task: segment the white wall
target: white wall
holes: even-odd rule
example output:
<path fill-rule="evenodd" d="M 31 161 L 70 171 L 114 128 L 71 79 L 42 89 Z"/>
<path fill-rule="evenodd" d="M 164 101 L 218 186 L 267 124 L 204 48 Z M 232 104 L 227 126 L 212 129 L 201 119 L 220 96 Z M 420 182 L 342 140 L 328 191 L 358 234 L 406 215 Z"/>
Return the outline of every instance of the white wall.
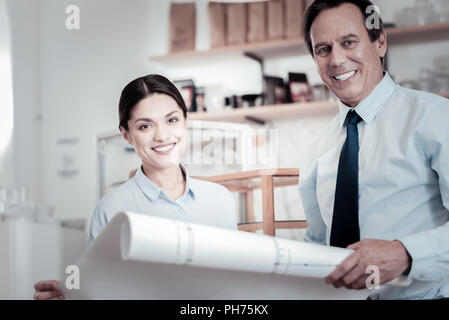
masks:
<path fill-rule="evenodd" d="M 155 72 L 163 73 L 174 79 L 189 76 L 194 77 L 198 85 L 214 82 L 236 87 L 241 95 L 245 90 L 260 91 L 261 85 L 258 64 L 245 58 L 226 64 L 222 62 L 215 64 L 214 72 L 210 73 L 210 65 L 181 68 L 176 70 L 149 60 L 149 56 L 164 54 L 167 50 L 169 1 L 145 0 L 124 1 L 120 0 L 73 1 L 59 0 L 43 0 L 41 12 L 41 99 L 43 114 L 43 191 L 45 201 L 56 206 L 56 214 L 61 217 L 90 217 L 96 203 L 94 138 L 96 134 L 116 128 L 118 123 L 117 108 L 120 93 L 125 84 L 136 77 Z M 57 171 L 61 166 L 60 160 L 61 148 L 57 146 L 58 139 L 74 138 L 79 140 L 72 147 L 79 174 L 71 178 L 64 178 L 58 175 Z M 198 1 L 198 15 L 199 23 L 206 26 L 198 29 L 198 49 L 208 47 L 206 2 Z M 65 8 L 72 3 L 80 7 L 80 30 L 67 30 L 65 26 Z M 229 69 L 238 70 L 238 76 L 233 72 Z M 222 74 L 223 78 L 218 78 L 217 74 Z"/>
<path fill-rule="evenodd" d="M 31 153 L 25 159 L 42 157 L 42 163 L 29 168 L 23 159 L 17 177 L 25 177 L 27 171 L 36 182 L 35 189 L 41 190 L 44 201 L 55 206 L 58 217 L 90 217 L 96 203 L 94 138 L 95 134 L 117 128 L 117 106 L 120 92 L 125 84 L 136 77 L 150 73 L 164 73 L 173 79 L 191 77 L 200 85 L 219 84 L 238 94 L 261 91 L 261 84 L 258 64 L 245 58 L 215 62 L 209 61 L 174 68 L 148 60 L 149 56 L 165 54 L 167 50 L 169 1 L 151 0 L 38 0 L 8 0 L 13 7 L 12 26 L 23 26 L 25 31 L 16 31 L 14 35 L 16 61 L 24 61 L 14 69 L 17 98 L 22 99 L 21 105 L 31 105 L 31 111 L 26 114 L 30 128 L 22 138 L 19 154 Z M 277 121 L 271 125 L 279 129 L 280 137 L 280 167 L 299 167 L 307 155 L 305 151 L 311 144 L 328 117 L 285 121 Z M 449 41 L 436 43 L 390 47 L 391 73 L 399 79 L 412 76 L 422 67 L 426 66 Z M 268 73 L 286 76 L 286 71 L 306 71 L 312 84 L 320 82 L 313 60 L 308 56 L 267 61 L 266 69 Z M 56 143 L 63 138 L 75 138 L 77 142 L 66 148 L 74 156 L 75 166 L 80 172 L 72 178 L 61 177 L 57 172 L 62 166 L 60 157 L 64 148 Z M 197 1 L 197 49 L 205 49 L 209 46 L 206 1 Z M 81 16 L 80 30 L 67 30 L 65 26 L 66 6 L 79 5 Z M 407 1 L 393 1 L 377 0 L 385 21 L 392 19 L 396 11 L 411 3 Z M 302 218 L 301 204 L 295 205 L 295 200 L 288 200 L 292 207 L 280 213 L 282 218 Z M 42 116 L 41 124 L 32 123 L 41 110 Z M 20 95 L 18 91 L 31 92 L 31 96 Z M 299 200 L 295 190 L 291 196 Z M 26 80 L 27 70 L 31 73 L 31 77 Z M 38 137 L 40 125 L 42 138 Z"/>
<path fill-rule="evenodd" d="M 13 138 L 14 152 L 14 168 L 11 172 L 15 179 L 15 185 L 28 187 L 32 191 L 32 195 L 35 201 L 42 201 L 42 155 L 41 151 L 42 143 L 42 138 L 40 94 L 40 70 L 41 66 L 40 51 L 40 16 L 41 0 L 7 0 L 11 23 L 12 54 L 13 72 L 14 112 L 14 134 Z"/>
<path fill-rule="evenodd" d="M 42 5 L 42 48 L 41 73 L 43 117 L 43 152 L 44 156 L 43 177 L 44 197 L 47 202 L 54 204 L 60 217 L 90 217 L 96 203 L 94 138 L 96 134 L 116 128 L 118 123 L 117 111 L 120 93 L 125 84 L 132 79 L 145 74 L 160 71 L 150 65 L 147 59 L 155 43 L 165 45 L 164 39 L 165 21 L 158 8 L 162 1 L 134 1 L 112 0 L 83 1 L 43 0 Z M 74 154 L 75 167 L 80 171 L 73 178 L 63 178 L 56 171 L 61 168 L 61 146 L 57 145 L 58 139 L 74 138 L 78 140 L 68 152 Z M 73 4 L 80 7 L 80 30 L 67 30 L 65 26 L 66 15 L 65 10 L 67 6 Z"/>
<path fill-rule="evenodd" d="M 13 168 L 13 147 L 12 142 L 13 126 L 12 122 L 14 117 L 13 108 L 12 76 L 11 51 L 11 45 L 10 22 L 8 12 L 7 4 L 5 0 L 0 0 L 0 88 L 1 92 L 0 99 L 0 186 L 9 186 L 14 183 Z"/>

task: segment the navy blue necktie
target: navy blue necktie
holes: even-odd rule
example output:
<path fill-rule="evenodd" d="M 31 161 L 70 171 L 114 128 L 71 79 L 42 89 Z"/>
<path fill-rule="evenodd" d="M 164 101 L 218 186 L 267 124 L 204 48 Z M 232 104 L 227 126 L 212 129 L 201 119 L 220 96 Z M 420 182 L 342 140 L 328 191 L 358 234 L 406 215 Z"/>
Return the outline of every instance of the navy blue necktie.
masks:
<path fill-rule="evenodd" d="M 340 154 L 338 169 L 335 197 L 330 241 L 330 245 L 345 248 L 349 245 L 359 241 L 360 237 L 358 214 L 359 209 L 358 198 L 358 155 L 359 145 L 357 124 L 362 120 L 355 111 L 349 111 L 345 122 L 347 126 L 347 137 Z"/>

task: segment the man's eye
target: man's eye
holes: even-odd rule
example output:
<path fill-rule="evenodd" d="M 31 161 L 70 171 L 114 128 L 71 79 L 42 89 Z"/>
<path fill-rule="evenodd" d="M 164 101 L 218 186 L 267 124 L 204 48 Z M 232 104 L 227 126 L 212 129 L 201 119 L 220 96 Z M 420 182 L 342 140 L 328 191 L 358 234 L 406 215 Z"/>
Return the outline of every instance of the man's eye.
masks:
<path fill-rule="evenodd" d="M 329 54 L 330 50 L 330 47 L 321 47 L 323 48 L 319 48 L 317 51 L 317 55 L 321 56 L 325 56 Z"/>
<path fill-rule="evenodd" d="M 345 46 L 348 47 L 352 46 L 355 42 L 356 41 L 350 40 L 345 40 L 344 43 Z"/>

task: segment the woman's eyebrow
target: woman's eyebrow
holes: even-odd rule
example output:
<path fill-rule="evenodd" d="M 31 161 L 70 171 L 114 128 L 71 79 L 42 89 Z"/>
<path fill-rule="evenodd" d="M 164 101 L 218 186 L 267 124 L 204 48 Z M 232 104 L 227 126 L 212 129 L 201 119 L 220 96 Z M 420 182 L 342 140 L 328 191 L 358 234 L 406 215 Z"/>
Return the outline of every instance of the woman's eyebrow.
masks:
<path fill-rule="evenodd" d="M 138 121 L 153 122 L 155 121 L 150 118 L 140 118 L 136 119 L 134 123 L 137 123 Z M 174 114 L 180 112 L 177 110 L 170 112 L 165 116 L 166 118 L 169 117 Z"/>
<path fill-rule="evenodd" d="M 174 114 L 179 112 L 180 111 L 176 110 L 171 112 L 167 114 L 166 115 L 165 117 L 167 117 L 165 118 L 169 117 Z"/>
<path fill-rule="evenodd" d="M 149 118 L 140 118 L 136 119 L 134 123 L 137 123 L 138 121 L 153 122 L 153 120 Z"/>

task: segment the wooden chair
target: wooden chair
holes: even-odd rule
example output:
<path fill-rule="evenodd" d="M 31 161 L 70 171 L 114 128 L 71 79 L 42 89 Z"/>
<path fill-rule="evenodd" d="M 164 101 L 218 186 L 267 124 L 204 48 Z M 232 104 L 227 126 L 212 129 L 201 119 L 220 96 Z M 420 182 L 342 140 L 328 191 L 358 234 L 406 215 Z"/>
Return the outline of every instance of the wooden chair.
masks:
<path fill-rule="evenodd" d="M 299 180 L 299 169 L 293 168 L 284 168 L 282 169 L 265 169 L 225 174 L 207 177 L 197 177 L 195 178 L 217 183 L 223 185 L 229 190 L 234 192 L 245 193 L 246 197 L 246 222 L 238 224 L 238 229 L 251 232 L 262 229 L 264 234 L 275 236 L 275 229 L 303 229 L 307 228 L 307 223 L 305 220 L 285 221 L 276 221 L 274 210 L 274 187 L 297 185 Z M 263 217 L 261 222 L 255 221 L 253 203 L 253 190 L 261 188 L 262 196 L 262 205 Z"/>

